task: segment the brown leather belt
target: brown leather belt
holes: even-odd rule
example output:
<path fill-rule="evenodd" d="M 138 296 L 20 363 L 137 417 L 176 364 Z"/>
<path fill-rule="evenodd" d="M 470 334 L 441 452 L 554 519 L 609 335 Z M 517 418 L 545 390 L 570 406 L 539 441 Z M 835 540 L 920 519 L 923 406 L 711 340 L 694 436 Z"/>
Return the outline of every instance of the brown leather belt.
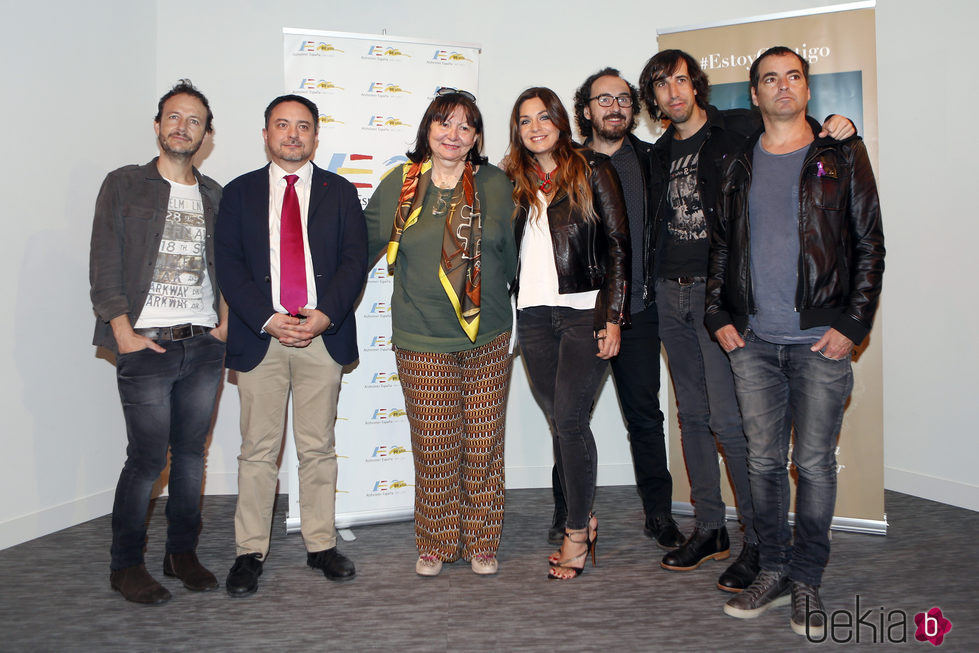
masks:
<path fill-rule="evenodd" d="M 137 328 L 133 330 L 138 334 L 155 341 L 177 341 L 189 339 L 197 336 L 206 334 L 211 331 L 211 327 L 203 326 L 187 323 L 168 327 Z"/>

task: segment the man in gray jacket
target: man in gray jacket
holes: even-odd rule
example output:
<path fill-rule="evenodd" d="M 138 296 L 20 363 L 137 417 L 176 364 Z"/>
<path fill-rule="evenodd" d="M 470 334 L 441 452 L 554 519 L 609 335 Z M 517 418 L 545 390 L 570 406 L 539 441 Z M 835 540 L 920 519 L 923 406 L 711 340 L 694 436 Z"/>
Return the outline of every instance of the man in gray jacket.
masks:
<path fill-rule="evenodd" d="M 115 353 L 118 386 L 127 428 L 127 458 L 117 484 L 112 515 L 111 586 L 128 600 L 140 603 L 164 603 L 172 595 L 146 571 L 143 556 L 146 533 L 145 520 L 152 489 L 171 454 L 167 510 L 168 530 L 163 568 L 165 575 L 178 577 L 189 590 L 200 591 L 217 588 L 216 577 L 199 563 L 195 551 L 201 523 L 200 501 L 205 443 L 223 371 L 227 309 L 223 306 L 214 275 L 213 228 L 222 187 L 193 168 L 192 159 L 211 130 L 212 114 L 205 96 L 187 80 L 182 80 L 159 100 L 154 126 L 161 155 L 144 166 L 129 165 L 111 172 L 104 181 L 96 203 L 90 251 L 90 293 L 97 318 L 93 343 Z"/>

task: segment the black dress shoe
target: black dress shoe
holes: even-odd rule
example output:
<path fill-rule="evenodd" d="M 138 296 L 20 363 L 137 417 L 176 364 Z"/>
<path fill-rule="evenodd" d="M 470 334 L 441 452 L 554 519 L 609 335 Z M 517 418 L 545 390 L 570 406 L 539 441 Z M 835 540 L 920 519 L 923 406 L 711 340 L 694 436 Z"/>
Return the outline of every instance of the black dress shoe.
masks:
<path fill-rule="evenodd" d="M 556 546 L 560 546 L 563 544 L 567 517 L 567 510 L 556 506 L 553 513 L 552 519 L 552 523 L 549 529 L 547 538 L 549 543 Z"/>
<path fill-rule="evenodd" d="M 257 590 L 259 577 L 263 571 L 263 562 L 260 558 L 261 554 L 257 553 L 238 555 L 226 579 L 226 589 L 230 596 L 237 597 L 243 597 L 252 594 Z"/>
<path fill-rule="evenodd" d="M 185 588 L 192 591 L 209 591 L 218 587 L 218 582 L 215 576 L 200 563 L 194 551 L 177 554 L 168 553 L 165 555 L 163 569 L 164 575 L 177 578 L 182 581 Z"/>
<path fill-rule="evenodd" d="M 738 594 L 751 585 L 760 570 L 758 544 L 744 543 L 737 559 L 720 575 L 717 585 L 719 589 Z"/>
<path fill-rule="evenodd" d="M 680 531 L 674 519 L 668 514 L 655 517 L 647 517 L 644 526 L 644 532 L 647 537 L 655 539 L 658 545 L 663 548 L 669 550 L 674 549 L 684 544 L 686 539 Z"/>
<path fill-rule="evenodd" d="M 686 571 L 696 569 L 704 562 L 710 559 L 722 560 L 729 558 L 729 538 L 725 527 L 706 530 L 697 529 L 686 542 L 683 546 L 665 555 L 661 562 L 663 568 L 676 571 Z"/>
<path fill-rule="evenodd" d="M 143 563 L 118 570 L 111 570 L 110 575 L 110 584 L 113 589 L 120 592 L 126 600 L 138 603 L 151 604 L 163 604 L 171 598 L 170 592 L 157 582 L 147 571 Z"/>
<path fill-rule="evenodd" d="M 314 553 L 307 552 L 307 563 L 310 567 L 322 570 L 327 579 L 335 581 L 351 580 L 355 575 L 355 567 L 353 562 L 348 558 L 339 552 L 336 547 Z"/>

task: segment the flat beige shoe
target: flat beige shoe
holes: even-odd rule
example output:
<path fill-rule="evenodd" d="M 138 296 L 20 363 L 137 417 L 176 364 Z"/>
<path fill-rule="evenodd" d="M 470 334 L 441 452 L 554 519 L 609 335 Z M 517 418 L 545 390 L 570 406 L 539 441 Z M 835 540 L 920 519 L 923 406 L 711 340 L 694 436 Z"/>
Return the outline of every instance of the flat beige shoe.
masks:
<path fill-rule="evenodd" d="M 475 555 L 471 562 L 472 571 L 476 574 L 481 575 L 489 575 L 496 574 L 498 570 L 498 562 L 495 556 L 483 555 Z"/>
<path fill-rule="evenodd" d="M 431 555 L 422 555 L 417 559 L 415 570 L 418 575 L 423 576 L 436 576 L 440 573 L 443 564 L 442 561 Z"/>

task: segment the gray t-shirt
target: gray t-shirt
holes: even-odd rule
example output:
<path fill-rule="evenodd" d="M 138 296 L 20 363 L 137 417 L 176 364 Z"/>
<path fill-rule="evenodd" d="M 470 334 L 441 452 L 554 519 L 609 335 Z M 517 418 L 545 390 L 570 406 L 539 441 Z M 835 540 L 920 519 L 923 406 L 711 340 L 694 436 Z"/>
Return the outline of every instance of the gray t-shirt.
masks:
<path fill-rule="evenodd" d="M 796 304 L 800 250 L 799 221 L 799 184 L 808 146 L 787 154 L 771 154 L 762 149 L 760 138 L 754 147 L 752 180 L 749 195 L 750 260 L 751 284 L 756 312 L 749 317 L 749 327 L 762 340 L 778 344 L 794 344 L 813 343 L 819 340 L 829 327 L 822 326 L 801 330 Z"/>

